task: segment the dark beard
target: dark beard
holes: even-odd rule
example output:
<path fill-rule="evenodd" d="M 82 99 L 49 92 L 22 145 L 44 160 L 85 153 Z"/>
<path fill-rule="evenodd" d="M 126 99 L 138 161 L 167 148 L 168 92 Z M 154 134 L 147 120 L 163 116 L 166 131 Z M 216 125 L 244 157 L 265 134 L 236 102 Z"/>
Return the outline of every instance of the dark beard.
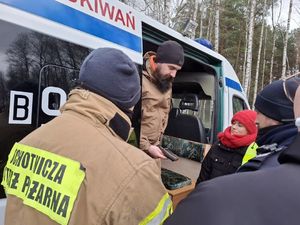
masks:
<path fill-rule="evenodd" d="M 172 77 L 164 79 L 161 78 L 160 75 L 156 74 L 154 75 L 156 79 L 156 85 L 158 88 L 162 93 L 166 93 L 171 87 L 171 85 L 174 79 Z"/>

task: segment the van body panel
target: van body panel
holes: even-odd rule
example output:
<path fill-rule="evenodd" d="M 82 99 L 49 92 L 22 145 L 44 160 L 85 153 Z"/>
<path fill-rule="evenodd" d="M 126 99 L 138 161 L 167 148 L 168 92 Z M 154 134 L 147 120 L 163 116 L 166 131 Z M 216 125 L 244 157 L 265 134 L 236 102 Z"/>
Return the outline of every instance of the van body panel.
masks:
<path fill-rule="evenodd" d="M 0 0 L 1 7 L 0 10 L 0 18 L 23 26 L 27 26 L 39 32 L 45 33 L 63 40 L 73 41 L 72 42 L 89 48 L 106 47 L 112 47 L 117 48 L 123 51 L 131 57 L 134 62 L 141 64 L 142 62 L 142 53 L 141 22 L 138 16 L 130 12 L 130 16 L 134 18 L 134 29 L 129 29 L 125 26 L 121 27 L 119 24 L 118 28 L 113 21 L 106 21 L 101 17 L 96 18 L 85 11 L 83 12 L 77 9 L 77 5 L 72 8 L 59 2 L 52 0 L 37 1 L 31 0 L 29 2 L 4 0 Z M 120 10 L 125 13 L 130 11 L 127 6 L 117 1 L 110 1 L 118 5 Z M 99 27 L 99 29 L 95 29 L 95 27 Z"/>

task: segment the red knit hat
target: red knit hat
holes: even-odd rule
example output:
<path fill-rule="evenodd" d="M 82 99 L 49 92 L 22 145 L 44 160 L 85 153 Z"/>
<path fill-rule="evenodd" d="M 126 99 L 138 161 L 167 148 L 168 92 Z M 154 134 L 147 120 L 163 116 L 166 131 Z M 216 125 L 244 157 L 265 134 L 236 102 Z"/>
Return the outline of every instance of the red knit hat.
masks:
<path fill-rule="evenodd" d="M 252 110 L 244 110 L 237 112 L 233 117 L 230 123 L 233 123 L 233 121 L 237 121 L 243 125 L 244 125 L 247 130 L 249 134 L 253 134 L 257 132 L 257 127 L 255 122 L 256 118 L 256 112 Z"/>

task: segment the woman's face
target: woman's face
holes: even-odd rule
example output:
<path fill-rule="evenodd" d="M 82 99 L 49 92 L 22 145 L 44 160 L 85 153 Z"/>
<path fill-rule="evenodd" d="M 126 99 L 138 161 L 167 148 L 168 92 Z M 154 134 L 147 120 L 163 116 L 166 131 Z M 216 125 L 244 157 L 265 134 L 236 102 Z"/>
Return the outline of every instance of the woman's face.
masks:
<path fill-rule="evenodd" d="M 231 128 L 231 135 L 235 135 L 244 136 L 248 134 L 248 132 L 245 126 L 239 122 L 237 121 L 233 121 Z"/>

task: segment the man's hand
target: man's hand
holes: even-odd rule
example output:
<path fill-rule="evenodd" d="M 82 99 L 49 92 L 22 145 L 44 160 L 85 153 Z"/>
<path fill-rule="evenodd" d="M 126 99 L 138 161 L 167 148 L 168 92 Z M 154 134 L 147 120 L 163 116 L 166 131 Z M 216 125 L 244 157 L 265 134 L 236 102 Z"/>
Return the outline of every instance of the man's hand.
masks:
<path fill-rule="evenodd" d="M 159 147 L 155 146 L 156 145 L 151 145 L 148 150 L 148 154 L 153 158 L 157 158 L 166 159 L 166 157 L 162 152 Z"/>

